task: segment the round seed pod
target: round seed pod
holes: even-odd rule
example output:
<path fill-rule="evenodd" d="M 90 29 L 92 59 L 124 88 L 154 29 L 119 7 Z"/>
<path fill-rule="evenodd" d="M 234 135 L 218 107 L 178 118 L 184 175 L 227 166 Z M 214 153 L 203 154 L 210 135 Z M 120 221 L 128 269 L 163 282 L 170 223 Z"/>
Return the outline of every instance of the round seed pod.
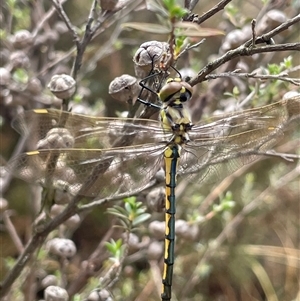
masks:
<path fill-rule="evenodd" d="M 221 47 L 222 53 L 224 53 L 229 50 L 237 47 L 242 44 L 245 40 L 245 35 L 242 30 L 238 29 L 235 29 L 228 33 L 226 37 L 223 42 Z"/>
<path fill-rule="evenodd" d="M 118 100 L 132 104 L 133 103 L 133 99 L 136 99 L 139 92 L 139 85 L 136 78 L 132 76 L 127 74 L 123 74 L 122 76 L 118 77 L 117 77 L 110 83 L 109 88 L 109 94 L 114 98 Z"/>
<path fill-rule="evenodd" d="M 62 214 L 60 213 L 64 210 L 65 206 L 56 204 L 54 204 L 51 208 L 50 213 L 50 217 L 53 218 L 54 218 L 60 214 Z"/>
<path fill-rule="evenodd" d="M 163 220 L 162 222 L 158 221 L 152 221 L 149 225 L 148 230 L 149 228 L 149 231 L 152 235 L 154 237 L 158 240 L 162 240 L 165 236 L 165 223 Z"/>
<path fill-rule="evenodd" d="M 67 228 L 72 229 L 76 228 L 79 224 L 80 224 L 81 220 L 80 216 L 77 214 L 74 215 L 65 221 L 64 224 Z"/>
<path fill-rule="evenodd" d="M 133 58 L 133 61 L 135 65 L 135 72 L 137 77 L 141 78 L 145 78 L 149 74 L 152 69 L 157 70 L 161 70 L 168 67 L 168 63 L 170 62 L 171 56 L 169 44 L 165 42 L 153 41 L 142 43 L 139 48 L 136 52 Z"/>
<path fill-rule="evenodd" d="M 45 289 L 44 294 L 45 301 L 67 301 L 69 298 L 68 294 L 66 290 L 60 287 L 56 286 L 50 286 Z"/>
<path fill-rule="evenodd" d="M 155 178 L 158 183 L 165 183 L 165 170 L 162 168 L 160 168 L 155 175 Z"/>
<path fill-rule="evenodd" d="M 198 235 L 199 231 L 199 229 L 196 225 L 188 223 L 187 221 L 179 219 L 180 220 L 176 220 L 175 227 L 175 232 L 177 236 L 182 238 L 183 239 L 187 240 L 194 241 Z"/>
<path fill-rule="evenodd" d="M 107 289 L 103 289 L 101 290 L 95 290 L 90 293 L 87 299 L 87 301 L 113 301 L 113 300 L 110 295 L 109 291 L 105 290 Z"/>
<path fill-rule="evenodd" d="M 54 30 L 60 34 L 64 34 L 64 33 L 68 32 L 68 29 L 65 23 L 61 21 L 59 21 L 55 23 L 53 29 L 54 27 Z"/>
<path fill-rule="evenodd" d="M 25 30 L 20 30 L 16 32 L 11 39 L 11 41 L 15 49 L 23 49 L 33 44 L 33 37 L 31 33 L 29 31 Z"/>
<path fill-rule="evenodd" d="M 73 241 L 68 239 L 60 238 L 54 238 L 47 243 L 47 247 L 50 253 L 54 255 L 56 255 L 63 258 L 68 258 L 72 257 L 76 254 L 77 250 L 75 245 Z"/>
<path fill-rule="evenodd" d="M 161 212 L 164 210 L 165 206 L 165 189 L 162 187 L 159 187 L 152 189 L 147 195 L 146 197 L 147 207 L 151 210 L 155 212 Z"/>
<path fill-rule="evenodd" d="M 46 288 L 50 286 L 56 286 L 58 284 L 58 280 L 56 276 L 54 275 L 48 275 L 46 276 L 42 279 L 41 284 L 42 288 Z"/>
<path fill-rule="evenodd" d="M 290 91 L 286 93 L 285 93 L 282 98 L 283 100 L 287 100 L 287 99 L 295 97 L 300 95 L 297 91 Z"/>
<path fill-rule="evenodd" d="M 66 190 L 62 189 L 56 189 L 55 194 L 54 200 L 56 204 L 61 205 L 68 204 L 72 198 L 72 194 L 71 196 L 67 189 Z"/>
<path fill-rule="evenodd" d="M 30 62 L 29 58 L 26 53 L 20 50 L 12 53 L 11 54 L 9 59 L 10 61 L 11 68 L 12 70 L 20 68 L 28 69 L 30 66 Z"/>
<path fill-rule="evenodd" d="M 0 213 L 2 213 L 7 210 L 9 206 L 8 205 L 8 201 L 4 198 L 0 197 Z"/>
<path fill-rule="evenodd" d="M 282 11 L 274 9 L 269 11 L 263 16 L 257 27 L 257 30 L 258 34 L 262 34 L 271 30 L 275 28 L 285 22 L 287 19 L 286 15 Z"/>
<path fill-rule="evenodd" d="M 50 130 L 49 131 L 44 139 L 39 140 L 37 144 L 37 149 L 46 149 L 65 148 L 72 148 L 74 144 L 75 141 L 73 136 L 71 135 L 70 131 L 64 128 L 54 128 Z"/>
<path fill-rule="evenodd" d="M 48 85 L 49 90 L 58 98 L 62 99 L 66 99 L 71 97 L 75 92 L 76 88 L 76 81 L 70 76 L 65 74 L 61 74 L 59 75 L 54 75 L 51 79 L 49 84 Z"/>
<path fill-rule="evenodd" d="M 31 94 L 35 95 L 39 95 L 42 91 L 42 85 L 39 79 L 37 78 L 31 78 L 28 83 L 27 86 L 26 90 L 30 92 Z"/>
<path fill-rule="evenodd" d="M 11 77 L 10 72 L 5 68 L 1 67 L 0 70 L 0 84 L 1 86 L 5 86 L 9 85 L 9 84 Z"/>
<path fill-rule="evenodd" d="M 49 30 L 45 32 L 45 36 L 48 42 L 52 44 L 53 44 L 58 41 L 59 37 L 59 34 L 54 30 Z"/>
<path fill-rule="evenodd" d="M 139 249 L 140 245 L 139 237 L 135 234 L 134 233 L 130 233 L 129 235 L 128 244 L 131 249 L 135 250 Z"/>
<path fill-rule="evenodd" d="M 161 257 L 163 252 L 163 245 L 162 243 L 157 241 L 153 241 L 149 246 L 147 250 L 147 255 L 148 259 L 153 260 L 160 260 Z"/>
<path fill-rule="evenodd" d="M 118 2 L 118 0 L 100 0 L 100 5 L 102 10 L 112 11 L 114 10 L 116 5 Z"/>

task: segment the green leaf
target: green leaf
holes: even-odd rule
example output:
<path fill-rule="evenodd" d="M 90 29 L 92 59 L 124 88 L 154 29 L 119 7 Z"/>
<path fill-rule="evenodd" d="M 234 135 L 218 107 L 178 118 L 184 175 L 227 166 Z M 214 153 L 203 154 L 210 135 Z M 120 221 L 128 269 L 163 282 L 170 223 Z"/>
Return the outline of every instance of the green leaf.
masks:
<path fill-rule="evenodd" d="M 105 245 L 109 252 L 115 256 L 115 257 L 119 256 L 120 252 L 121 252 L 122 244 L 122 239 L 118 239 L 116 242 L 114 239 L 111 239 L 111 242 L 105 242 Z"/>
<path fill-rule="evenodd" d="M 151 217 L 151 214 L 147 213 L 143 213 L 145 214 L 142 214 L 137 217 L 133 220 L 133 226 L 135 226 L 141 223 L 142 223 L 147 220 Z"/>
<path fill-rule="evenodd" d="M 109 243 L 110 242 L 105 242 L 105 245 L 109 252 L 112 253 L 114 252 L 114 246 Z"/>
<path fill-rule="evenodd" d="M 168 18 L 169 14 L 167 10 L 161 4 L 154 1 L 146 1 L 147 9 L 156 13 L 162 16 L 163 16 L 164 19 Z"/>
<path fill-rule="evenodd" d="M 112 207 L 111 209 L 108 209 L 107 212 L 111 214 L 124 220 L 127 220 L 128 218 L 128 216 L 121 213 L 117 211 L 114 211 Z"/>
<path fill-rule="evenodd" d="M 173 0 L 163 0 L 163 3 L 166 8 L 168 11 L 170 19 L 174 18 L 179 19 L 186 15 L 189 11 L 186 9 L 177 4 L 177 1 Z"/>
<path fill-rule="evenodd" d="M 163 34 L 169 34 L 171 31 L 171 29 L 162 25 L 149 23 L 135 22 L 126 22 L 128 23 L 123 23 L 122 26 L 124 28 L 128 28 L 137 30 L 150 33 Z"/>
<path fill-rule="evenodd" d="M 7 32 L 5 30 L 1 29 L 0 29 L 0 40 L 2 40 L 6 39 L 7 35 Z"/>
<path fill-rule="evenodd" d="M 132 213 L 134 210 L 133 206 L 131 206 L 133 205 L 128 202 L 125 202 L 125 207 L 126 211 L 130 214 L 132 214 Z"/>
<path fill-rule="evenodd" d="M 179 30 L 174 33 L 178 36 L 201 37 L 207 37 L 211 36 L 224 35 L 224 31 L 218 30 L 220 29 L 208 28 L 204 28 L 197 24 L 196 23 L 184 22 L 180 21 L 182 22 L 177 22 L 175 23 L 175 27 Z"/>
<path fill-rule="evenodd" d="M 20 69 L 16 69 L 14 73 L 12 74 L 12 78 L 17 82 L 24 84 L 27 84 L 29 79 L 29 77 L 27 71 L 25 69 L 19 68 Z"/>
<path fill-rule="evenodd" d="M 283 62 L 279 64 L 282 66 L 286 69 L 289 69 L 293 67 L 292 60 L 292 56 L 287 56 L 289 57 L 284 58 Z"/>

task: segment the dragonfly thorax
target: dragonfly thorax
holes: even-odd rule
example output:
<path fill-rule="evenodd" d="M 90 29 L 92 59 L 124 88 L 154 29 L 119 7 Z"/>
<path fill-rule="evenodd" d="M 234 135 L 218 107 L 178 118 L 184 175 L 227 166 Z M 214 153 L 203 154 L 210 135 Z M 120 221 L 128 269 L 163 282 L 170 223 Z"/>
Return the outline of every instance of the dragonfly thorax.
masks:
<path fill-rule="evenodd" d="M 187 109 L 183 106 L 180 108 L 168 106 L 161 110 L 160 115 L 162 126 L 165 132 L 172 132 L 173 134 L 172 142 L 179 144 L 183 144 L 190 141 L 188 133 L 192 128 L 192 124 L 190 119 L 190 115 Z"/>
<path fill-rule="evenodd" d="M 189 140 L 187 132 L 190 131 L 192 126 L 191 119 L 189 112 L 184 103 L 191 98 L 193 90 L 191 86 L 180 78 L 169 78 L 166 83 L 162 88 L 159 94 L 160 99 L 163 103 L 163 107 L 160 112 L 160 117 L 164 131 L 173 133 L 176 138 L 171 140 L 175 142 L 175 143 L 182 144 Z"/>

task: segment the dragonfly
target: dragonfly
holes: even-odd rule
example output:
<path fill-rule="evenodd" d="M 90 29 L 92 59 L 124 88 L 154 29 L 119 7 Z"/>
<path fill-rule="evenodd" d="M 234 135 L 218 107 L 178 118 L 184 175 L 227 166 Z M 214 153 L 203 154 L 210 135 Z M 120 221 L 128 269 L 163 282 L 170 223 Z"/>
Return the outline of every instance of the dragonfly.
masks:
<path fill-rule="evenodd" d="M 287 129 L 299 126 L 300 112 L 300 95 L 261 107 L 235 112 L 213 117 L 206 122 L 192 123 L 187 104 L 193 93 L 193 87 L 179 77 L 167 79 L 159 92 L 155 92 L 161 104 L 154 104 L 138 98 L 138 102 L 159 110 L 160 120 L 132 118 L 114 118 L 89 116 L 52 109 L 40 109 L 23 112 L 13 121 L 12 126 L 22 135 L 27 135 L 35 146 L 34 150 L 21 154 L 10 160 L 8 167 L 14 175 L 28 182 L 40 184 L 44 187 L 65 191 L 74 196 L 79 195 L 96 199 L 112 198 L 116 197 L 120 198 L 135 194 L 144 189 L 163 165 L 165 172 L 165 242 L 161 300 L 166 301 L 171 300 L 175 241 L 176 184 L 179 177 L 201 184 L 210 181 L 222 178 L 263 155 L 272 155 L 271 149 L 284 135 Z"/>

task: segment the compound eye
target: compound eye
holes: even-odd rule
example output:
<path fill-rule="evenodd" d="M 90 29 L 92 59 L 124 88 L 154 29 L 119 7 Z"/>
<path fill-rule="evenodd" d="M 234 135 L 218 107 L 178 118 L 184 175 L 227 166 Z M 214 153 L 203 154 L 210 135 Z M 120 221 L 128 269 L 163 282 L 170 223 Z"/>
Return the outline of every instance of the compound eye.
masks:
<path fill-rule="evenodd" d="M 190 93 L 191 92 L 186 90 L 185 92 L 181 93 L 180 94 L 180 102 L 185 102 L 191 98 L 192 94 Z"/>
<path fill-rule="evenodd" d="M 182 88 L 186 89 L 184 90 L 189 93 L 189 97 L 190 99 L 193 94 L 193 87 L 188 83 L 184 81 L 181 82 Z"/>

